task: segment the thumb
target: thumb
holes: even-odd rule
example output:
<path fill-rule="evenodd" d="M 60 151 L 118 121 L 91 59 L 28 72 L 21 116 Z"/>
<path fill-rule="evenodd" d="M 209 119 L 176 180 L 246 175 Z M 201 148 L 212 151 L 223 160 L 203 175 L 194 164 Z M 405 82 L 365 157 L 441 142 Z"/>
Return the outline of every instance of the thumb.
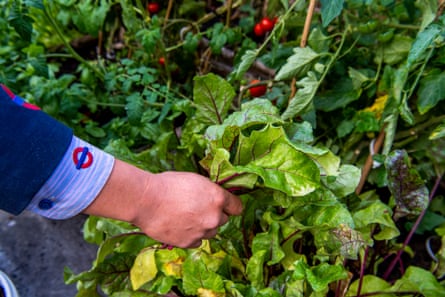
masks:
<path fill-rule="evenodd" d="M 225 198 L 225 203 L 223 209 L 224 212 L 228 215 L 239 215 L 241 214 L 243 210 L 243 206 L 241 200 L 236 196 L 227 191 L 225 193 L 226 200 Z"/>

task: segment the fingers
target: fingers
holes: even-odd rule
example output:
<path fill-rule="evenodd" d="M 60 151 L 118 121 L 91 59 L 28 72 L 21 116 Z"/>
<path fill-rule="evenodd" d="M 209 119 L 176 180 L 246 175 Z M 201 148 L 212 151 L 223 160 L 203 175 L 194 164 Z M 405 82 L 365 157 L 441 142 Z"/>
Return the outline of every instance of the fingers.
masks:
<path fill-rule="evenodd" d="M 223 211 L 228 215 L 239 215 L 241 214 L 243 210 L 243 206 L 241 200 L 236 196 L 227 191 L 226 192 L 226 196 L 225 203 L 223 207 Z"/>

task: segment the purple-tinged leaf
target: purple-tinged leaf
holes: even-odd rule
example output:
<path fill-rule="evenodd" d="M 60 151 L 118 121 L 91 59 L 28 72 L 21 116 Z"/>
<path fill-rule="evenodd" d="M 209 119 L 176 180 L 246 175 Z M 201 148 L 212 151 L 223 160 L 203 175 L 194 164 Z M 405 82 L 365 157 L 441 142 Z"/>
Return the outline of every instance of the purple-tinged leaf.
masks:
<path fill-rule="evenodd" d="M 396 202 L 396 207 L 394 215 L 395 219 L 409 215 L 417 215 L 428 206 L 428 190 L 416 169 L 412 168 L 407 152 L 403 150 L 396 150 L 389 154 L 385 162 L 388 178 L 388 187 L 392 194 Z"/>

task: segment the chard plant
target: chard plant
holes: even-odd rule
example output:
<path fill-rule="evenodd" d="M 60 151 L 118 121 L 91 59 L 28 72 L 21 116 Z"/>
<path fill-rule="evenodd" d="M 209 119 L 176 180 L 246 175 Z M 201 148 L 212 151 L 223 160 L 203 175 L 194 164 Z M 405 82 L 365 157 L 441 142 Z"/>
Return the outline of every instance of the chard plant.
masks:
<path fill-rule="evenodd" d="M 445 159 L 445 114 L 444 101 L 445 22 L 443 1 L 354 0 L 288 1 L 190 1 L 162 3 L 155 12 L 145 9 L 151 2 L 119 0 L 109 1 L 10 1 L 0 5 L 4 8 L 0 27 L 11 32 L 8 38 L 2 37 L 0 81 L 13 87 L 46 111 L 74 128 L 76 133 L 118 157 L 149 171 L 182 170 L 199 172 L 240 197 L 244 205 L 243 215 L 231 218 L 214 239 L 206 240 L 197 250 L 168 247 L 148 237 L 130 224 L 91 216 L 84 224 L 85 240 L 98 245 L 97 257 L 88 271 L 76 273 L 66 268 L 65 283 L 78 285 L 78 296 L 138 297 L 143 296 L 257 297 L 380 296 L 445 296 L 445 206 L 443 178 Z M 93 53 L 80 54 L 80 35 L 96 43 Z M 27 71 L 20 75 L 9 65 L 12 60 Z M 75 70 L 64 69 L 67 63 Z"/>

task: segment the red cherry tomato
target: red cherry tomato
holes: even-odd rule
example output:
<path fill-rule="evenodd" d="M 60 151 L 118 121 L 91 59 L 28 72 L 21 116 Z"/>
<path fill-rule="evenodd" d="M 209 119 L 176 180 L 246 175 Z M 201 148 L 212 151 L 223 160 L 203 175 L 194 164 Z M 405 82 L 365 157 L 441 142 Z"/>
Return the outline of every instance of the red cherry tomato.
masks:
<path fill-rule="evenodd" d="M 165 58 L 164 57 L 160 57 L 158 61 L 158 62 L 161 66 L 165 66 Z"/>
<path fill-rule="evenodd" d="M 261 19 L 260 24 L 262 28 L 265 32 L 268 32 L 272 30 L 274 26 L 274 21 L 267 17 L 265 17 Z"/>
<path fill-rule="evenodd" d="M 156 2 L 149 2 L 147 5 L 147 9 L 150 14 L 154 14 L 158 13 L 160 9 L 160 5 Z"/>
<path fill-rule="evenodd" d="M 258 37 L 264 36 L 265 32 L 260 24 L 261 23 L 257 23 L 256 25 L 255 23 L 254 30 L 254 34 Z"/>
<path fill-rule="evenodd" d="M 249 88 L 249 92 L 252 97 L 259 97 L 265 94 L 267 90 L 267 86 L 265 85 L 257 85 L 259 86 L 254 86 Z M 256 84 L 262 82 L 259 80 L 255 79 L 250 82 L 251 85 Z"/>

